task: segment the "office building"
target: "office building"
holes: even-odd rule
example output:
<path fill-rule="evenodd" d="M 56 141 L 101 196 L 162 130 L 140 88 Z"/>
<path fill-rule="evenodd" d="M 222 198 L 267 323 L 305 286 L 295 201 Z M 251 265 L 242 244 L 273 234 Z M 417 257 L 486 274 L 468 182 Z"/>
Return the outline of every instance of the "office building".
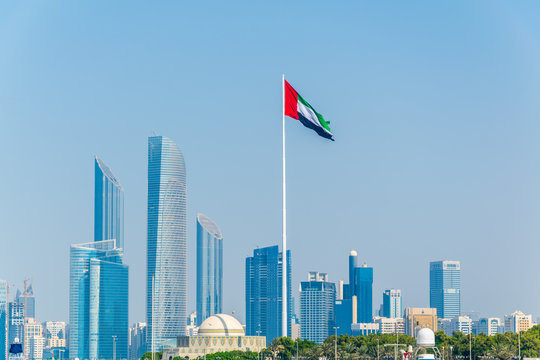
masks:
<path fill-rule="evenodd" d="M 42 324 L 45 341 L 45 348 L 62 348 L 66 347 L 66 323 L 59 321 L 47 321 Z"/>
<path fill-rule="evenodd" d="M 107 165 L 97 156 L 95 156 L 95 182 L 94 205 L 94 241 L 98 241 L 116 239 L 116 247 L 120 249 L 124 249 L 124 191 L 118 180 Z"/>
<path fill-rule="evenodd" d="M 27 318 L 24 327 L 24 340 L 23 344 L 24 352 L 25 359 L 30 360 L 41 360 L 43 357 L 43 351 L 45 340 L 43 336 L 42 337 L 43 332 L 42 325 L 33 318 Z"/>
<path fill-rule="evenodd" d="M 137 360 L 141 358 L 146 352 L 146 331 L 147 327 L 145 322 L 139 322 L 132 325 L 129 329 L 129 354 L 128 356 L 129 360 Z"/>
<path fill-rule="evenodd" d="M 477 325 L 477 331 L 476 335 L 483 334 L 490 336 L 494 335 L 498 333 L 502 333 L 504 331 L 501 331 L 502 323 L 501 319 L 497 318 L 482 318 L 478 320 Z"/>
<path fill-rule="evenodd" d="M 473 332 L 472 331 L 473 322 L 471 318 L 468 316 L 457 316 L 451 319 L 451 330 L 452 330 L 450 334 L 446 334 L 451 335 L 455 332 L 460 332 L 466 335 L 468 335 Z"/>
<path fill-rule="evenodd" d="M 366 336 L 372 334 L 376 334 L 380 332 L 379 325 L 380 324 L 374 323 L 353 323 L 351 326 L 351 331 L 353 336 Z"/>
<path fill-rule="evenodd" d="M 383 292 L 382 317 L 391 318 L 402 318 L 402 303 L 401 290 L 395 289 L 388 289 Z"/>
<path fill-rule="evenodd" d="M 13 301 L 9 303 L 9 328 L 8 345 L 13 343 L 16 337 L 22 342 L 24 342 L 24 303 L 22 302 Z"/>
<path fill-rule="evenodd" d="M 287 321 L 288 327 L 288 334 L 282 334 L 282 253 L 277 246 L 255 249 L 253 253 L 253 257 L 246 257 L 246 279 L 245 283 L 246 299 L 246 332 L 248 336 L 260 335 L 266 337 L 268 344 L 275 338 L 282 336 L 290 336 L 291 332 L 292 314 L 292 303 L 291 272 L 292 266 L 290 250 L 287 250 L 287 291 L 288 317 Z"/>
<path fill-rule="evenodd" d="M 410 336 L 415 336 L 417 328 L 429 328 L 435 332 L 437 331 L 437 309 L 431 308 L 407 308 L 405 312 L 405 320 L 406 334 Z"/>
<path fill-rule="evenodd" d="M 74 245 L 71 246 L 70 257 L 70 302 L 69 317 L 70 321 L 69 354 L 69 359 L 113 359 L 114 336 L 116 340 L 116 359 L 127 359 L 128 343 L 128 266 L 123 264 L 123 250 L 115 247 L 116 241 L 113 239 Z"/>
<path fill-rule="evenodd" d="M 8 306 L 9 302 L 8 295 L 9 292 L 8 287 L 8 282 L 5 280 L 0 280 L 0 360 L 7 360 L 8 344 L 7 331 L 8 327 L 6 326 L 8 311 Z"/>
<path fill-rule="evenodd" d="M 435 261 L 430 263 L 430 308 L 437 308 L 437 314 L 438 318 L 446 318 L 450 319 L 461 314 L 461 270 L 459 261 L 444 260 L 442 261 Z"/>
<path fill-rule="evenodd" d="M 212 315 L 222 313 L 222 288 L 223 266 L 223 237 L 221 232 L 217 225 L 208 217 L 202 214 L 198 214 L 197 217 L 197 325 L 200 325 L 204 320 Z"/>
<path fill-rule="evenodd" d="M 336 302 L 336 322 L 340 328 L 337 334 L 352 334 L 351 324 L 356 323 L 372 323 L 373 315 L 372 293 L 373 279 L 373 267 L 368 267 L 366 263 L 358 267 L 358 253 L 354 250 L 349 253 L 349 284 L 344 284 L 340 283 L 340 293 Z"/>
<path fill-rule="evenodd" d="M 148 350 L 158 351 L 168 343 L 174 345 L 177 336 L 184 334 L 186 325 L 187 309 L 187 222 L 186 214 L 187 208 L 186 174 L 183 156 L 178 147 L 171 139 L 161 136 L 153 136 L 148 139 L 148 199 L 147 222 L 147 256 L 146 309 Z"/>
<path fill-rule="evenodd" d="M 396 333 L 401 334 L 405 334 L 405 320 L 402 318 L 394 318 L 380 317 L 373 317 L 373 323 L 378 324 L 379 328 L 379 333 L 384 334 L 394 334 Z"/>
<path fill-rule="evenodd" d="M 326 273 L 310 272 L 308 276 L 308 281 L 304 281 L 300 283 L 300 310 L 301 338 L 321 344 L 325 339 L 333 333 L 333 328 L 335 325 L 335 310 L 336 288 L 334 283 L 328 282 L 328 277 Z"/>
<path fill-rule="evenodd" d="M 518 310 L 513 313 L 509 315 L 504 315 L 504 332 L 511 332 L 515 333 L 528 330 L 534 325 L 532 321 L 532 314 L 527 315 L 522 312 Z"/>

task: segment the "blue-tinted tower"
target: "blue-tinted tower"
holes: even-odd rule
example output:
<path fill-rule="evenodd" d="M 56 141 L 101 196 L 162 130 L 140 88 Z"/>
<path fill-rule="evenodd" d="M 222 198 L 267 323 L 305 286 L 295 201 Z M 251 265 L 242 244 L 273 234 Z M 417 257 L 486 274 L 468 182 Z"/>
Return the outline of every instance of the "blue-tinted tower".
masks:
<path fill-rule="evenodd" d="M 70 303 L 69 316 L 70 322 L 69 351 L 70 359 L 113 359 L 113 336 L 116 336 L 116 359 L 127 359 L 128 341 L 128 266 L 123 264 L 123 250 L 115 247 L 115 239 L 82 244 L 72 245 L 70 253 Z"/>
<path fill-rule="evenodd" d="M 147 222 L 147 284 L 146 295 L 147 345 L 148 351 L 154 350 L 159 351 L 164 344 L 169 343 L 175 344 L 177 336 L 184 334 L 187 318 L 187 220 L 186 215 L 187 207 L 186 174 L 183 156 L 178 147 L 171 139 L 161 136 L 153 136 L 148 138 L 148 199 Z"/>
<path fill-rule="evenodd" d="M 6 320 L 7 322 L 8 306 L 9 300 L 7 296 L 8 294 L 8 282 L 5 280 L 0 280 L 0 360 L 6 360 L 7 358 L 8 345 Z"/>
<path fill-rule="evenodd" d="M 382 315 L 383 317 L 392 318 L 400 318 L 403 316 L 402 311 L 402 303 L 401 290 L 397 289 L 388 289 L 383 292 L 383 296 Z"/>
<path fill-rule="evenodd" d="M 301 338 L 321 344 L 325 339 L 333 333 L 333 328 L 335 325 L 335 310 L 336 288 L 334 283 L 328 282 L 327 274 L 313 272 L 309 273 L 308 281 L 304 281 L 300 283 L 300 308 L 301 330 Z"/>
<path fill-rule="evenodd" d="M 223 237 L 221 232 L 217 225 L 209 218 L 205 215 L 199 213 L 197 216 L 197 325 L 200 325 L 204 320 L 212 315 L 222 313 L 222 289 L 223 267 Z"/>
<path fill-rule="evenodd" d="M 460 291 L 461 283 L 461 276 L 460 261 L 443 260 L 445 261 L 438 261 L 430 262 L 430 308 L 437 308 L 437 317 L 448 319 L 461 315 L 461 295 Z"/>
<path fill-rule="evenodd" d="M 247 336 L 266 336 L 268 344 L 275 338 L 282 336 L 290 336 L 291 332 L 292 314 L 291 265 L 291 252 L 287 249 L 287 305 L 288 303 L 287 316 L 288 334 L 282 334 L 282 254 L 279 250 L 278 245 L 254 250 L 253 257 L 246 258 L 246 332 Z"/>
<path fill-rule="evenodd" d="M 368 266 L 364 263 L 363 265 L 355 269 L 355 291 L 354 293 L 357 297 L 358 310 L 357 315 L 357 323 L 371 323 L 373 320 L 372 292 L 373 282 L 373 268 Z"/>
<path fill-rule="evenodd" d="M 116 239 L 117 243 L 116 248 L 124 249 L 124 191 L 118 180 L 107 165 L 97 156 L 95 156 L 95 167 L 94 222 L 94 241 L 98 241 Z"/>

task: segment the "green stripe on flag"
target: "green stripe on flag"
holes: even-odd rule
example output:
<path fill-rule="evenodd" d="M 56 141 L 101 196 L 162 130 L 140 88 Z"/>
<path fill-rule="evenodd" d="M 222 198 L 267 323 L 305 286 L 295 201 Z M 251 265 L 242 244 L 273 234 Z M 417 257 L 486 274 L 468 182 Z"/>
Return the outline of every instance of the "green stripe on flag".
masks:
<path fill-rule="evenodd" d="M 327 122 L 321 114 L 316 111 L 313 107 L 298 94 L 298 101 L 299 101 L 307 107 L 311 109 L 316 115 L 319 122 L 321 126 L 325 128 L 328 132 L 331 132 L 330 128 L 328 124 L 330 123 L 329 121 Z"/>

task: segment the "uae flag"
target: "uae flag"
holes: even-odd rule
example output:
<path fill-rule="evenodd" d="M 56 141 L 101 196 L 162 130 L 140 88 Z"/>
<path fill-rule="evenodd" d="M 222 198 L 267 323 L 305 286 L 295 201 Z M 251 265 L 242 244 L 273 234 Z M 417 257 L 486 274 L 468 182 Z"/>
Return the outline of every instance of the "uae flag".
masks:
<path fill-rule="evenodd" d="M 284 114 L 289 117 L 299 120 L 304 126 L 314 130 L 316 132 L 323 137 L 334 141 L 329 125 L 330 122 L 325 120 L 321 114 L 317 113 L 313 107 L 299 95 L 297 91 L 284 79 L 285 102 L 284 107 Z"/>

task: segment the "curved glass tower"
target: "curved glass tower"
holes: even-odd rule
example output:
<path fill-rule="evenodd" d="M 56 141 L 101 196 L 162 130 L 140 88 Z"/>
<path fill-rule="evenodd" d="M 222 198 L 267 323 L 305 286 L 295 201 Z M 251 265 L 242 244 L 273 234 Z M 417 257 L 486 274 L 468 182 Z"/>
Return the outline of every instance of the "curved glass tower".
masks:
<path fill-rule="evenodd" d="M 205 215 L 199 213 L 197 216 L 197 323 L 198 326 L 207 318 L 213 315 L 222 313 L 222 284 L 223 262 L 223 237 L 221 232 L 217 225 L 209 218 Z"/>
<path fill-rule="evenodd" d="M 123 223 L 124 211 L 124 191 L 118 180 L 113 174 L 109 167 L 97 156 L 95 156 L 95 195 L 94 218 L 94 241 L 99 241 L 113 239 L 117 241 L 116 248 L 124 249 L 124 227 Z"/>
<path fill-rule="evenodd" d="M 167 340 L 175 344 L 176 337 L 184 334 L 187 318 L 187 228 L 186 209 L 187 205 L 186 186 L 186 176 L 183 156 L 176 144 L 171 139 L 161 136 L 154 136 L 148 138 L 148 201 L 147 234 L 147 290 L 146 309 L 148 329 L 148 350 L 160 350 Z"/>

